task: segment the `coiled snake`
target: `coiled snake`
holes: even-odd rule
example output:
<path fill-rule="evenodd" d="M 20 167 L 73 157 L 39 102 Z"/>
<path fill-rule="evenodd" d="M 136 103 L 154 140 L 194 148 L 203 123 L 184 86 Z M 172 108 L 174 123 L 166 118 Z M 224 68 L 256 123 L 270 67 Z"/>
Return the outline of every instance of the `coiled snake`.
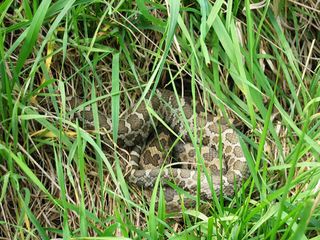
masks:
<path fill-rule="evenodd" d="M 164 186 L 164 195 L 169 211 L 179 209 L 180 204 L 179 197 L 176 191 L 167 185 L 167 181 L 171 181 L 177 186 L 192 194 L 197 193 L 197 184 L 200 180 L 200 194 L 202 200 L 212 200 L 212 192 L 206 176 L 202 171 L 198 181 L 196 163 L 202 162 L 195 159 L 202 157 L 207 170 L 215 192 L 218 196 L 221 192 L 228 196 L 233 195 L 235 186 L 239 186 L 246 177 L 248 172 L 246 161 L 237 134 L 233 128 L 229 127 L 225 121 L 209 114 L 198 113 L 194 114 L 193 107 L 186 99 L 181 97 L 177 99 L 175 94 L 168 90 L 158 90 L 149 103 L 154 112 L 164 121 L 164 125 L 171 128 L 181 139 L 175 143 L 171 154 L 178 163 L 169 168 L 161 169 L 162 165 L 168 157 L 168 153 L 173 143 L 172 137 L 168 130 L 158 132 L 158 137 L 149 140 L 155 126 L 159 125 L 155 119 L 151 118 L 145 103 L 140 104 L 135 111 L 131 110 L 123 117 L 119 118 L 118 137 L 118 146 L 132 148 L 130 165 L 132 169 L 126 178 L 130 184 L 149 190 L 153 188 L 157 178 L 161 173 L 161 181 Z M 101 127 L 112 133 L 112 126 L 111 119 L 100 113 L 99 119 Z M 92 114 L 88 111 L 81 114 L 85 123 L 90 125 L 92 121 Z M 222 157 L 219 158 L 219 142 L 221 142 Z M 191 205 L 193 201 L 185 201 L 186 205 Z M 198 154 L 194 145 L 199 148 Z M 189 134 L 195 134 L 192 139 Z M 191 140 L 198 139 L 196 143 Z"/>

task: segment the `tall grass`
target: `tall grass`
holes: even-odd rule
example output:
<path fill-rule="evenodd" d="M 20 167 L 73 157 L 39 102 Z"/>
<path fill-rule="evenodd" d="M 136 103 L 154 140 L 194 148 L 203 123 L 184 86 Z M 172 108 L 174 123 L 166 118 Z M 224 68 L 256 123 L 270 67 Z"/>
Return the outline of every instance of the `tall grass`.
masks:
<path fill-rule="evenodd" d="M 311 0 L 300 3 L 296 1 L 265 1 L 257 3 L 250 1 L 143 1 L 31 0 L 16 1 L 7 0 L 0 2 L 0 90 L 1 123 L 0 128 L 0 239 L 50 239 L 62 237 L 72 239 L 190 239 L 319 239 L 320 230 L 320 161 L 320 86 L 319 3 Z M 102 126 L 99 117 L 99 111 L 110 116 L 116 124 L 123 110 L 136 107 L 155 93 L 155 89 L 167 87 L 176 93 L 191 96 L 193 104 L 201 98 L 205 111 L 238 120 L 237 129 L 250 171 L 250 176 L 232 198 L 217 196 L 209 203 L 203 203 L 198 195 L 194 196 L 177 189 L 185 197 L 192 197 L 198 202 L 195 209 L 183 209 L 182 214 L 167 214 L 160 181 L 156 184 L 151 200 L 144 198 L 145 192 L 128 185 L 125 179 L 125 153 L 115 145 L 109 145 L 98 131 Z M 89 106 L 93 111 L 94 130 L 86 132 L 74 117 L 76 112 Z M 69 106 L 69 96 L 82 96 L 84 100 L 76 109 Z M 199 141 L 196 132 L 183 119 L 195 146 Z M 117 140 L 117 127 L 115 123 L 113 141 Z M 150 114 L 159 117 L 150 107 Z M 159 203 L 155 198 L 159 190 Z"/>

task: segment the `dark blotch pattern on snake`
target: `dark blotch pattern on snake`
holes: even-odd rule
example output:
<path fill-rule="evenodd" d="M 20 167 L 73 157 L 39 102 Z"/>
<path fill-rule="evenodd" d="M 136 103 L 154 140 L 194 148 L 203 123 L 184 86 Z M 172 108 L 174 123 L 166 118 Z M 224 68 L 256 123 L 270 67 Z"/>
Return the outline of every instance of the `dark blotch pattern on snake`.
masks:
<path fill-rule="evenodd" d="M 166 185 L 166 181 L 170 181 L 191 194 L 196 194 L 197 190 L 197 184 L 196 151 L 194 144 L 201 145 L 200 153 L 209 172 L 209 176 L 213 185 L 214 190 L 218 196 L 221 188 L 224 195 L 230 196 L 234 194 L 235 180 L 238 187 L 248 174 L 248 169 L 244 155 L 241 148 L 238 136 L 234 129 L 228 126 L 224 120 L 209 114 L 199 113 L 195 115 L 191 104 L 184 98 L 179 97 L 178 100 L 173 92 L 166 90 L 157 90 L 149 103 L 152 108 L 163 120 L 182 140 L 177 143 L 173 148 L 172 154 L 176 162 L 182 162 L 178 166 L 164 169 L 161 168 L 167 156 L 173 141 L 168 130 L 160 131 L 158 136 L 145 143 L 154 130 L 153 124 L 157 125 L 156 120 L 151 118 L 144 101 L 135 111 L 131 110 L 123 117 L 119 119 L 118 140 L 118 145 L 125 148 L 129 147 L 132 149 L 130 162 L 132 169 L 130 173 L 127 177 L 129 183 L 148 190 L 152 189 L 159 174 L 161 175 L 161 181 L 164 186 L 164 191 L 168 210 L 178 210 L 180 204 L 178 195 L 175 190 Z M 201 186 L 200 191 L 202 200 L 212 200 L 212 194 L 206 176 L 202 173 L 200 179 Z M 99 116 L 101 127 L 109 132 L 112 132 L 112 124 L 109 118 L 102 114 Z M 203 140 L 193 144 L 187 132 L 186 123 L 192 131 L 196 129 L 196 139 Z M 92 115 L 90 111 L 86 111 L 81 114 L 87 127 L 92 123 Z M 219 160 L 219 144 L 220 140 L 222 151 L 222 161 Z M 188 205 L 192 205 L 193 201 L 188 200 L 184 202 Z"/>

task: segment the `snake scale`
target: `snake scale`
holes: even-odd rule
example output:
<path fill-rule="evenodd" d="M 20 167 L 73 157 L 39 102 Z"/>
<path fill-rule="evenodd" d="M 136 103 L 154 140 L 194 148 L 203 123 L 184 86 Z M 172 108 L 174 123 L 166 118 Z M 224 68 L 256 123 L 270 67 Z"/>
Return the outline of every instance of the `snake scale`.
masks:
<path fill-rule="evenodd" d="M 235 186 L 239 187 L 242 181 L 247 177 L 248 169 L 238 136 L 234 129 L 228 126 L 227 122 L 220 118 L 198 111 L 195 115 L 192 106 L 184 97 L 178 97 L 170 90 L 157 90 L 149 103 L 154 112 L 180 137 L 180 141 L 176 141 L 172 150 L 172 155 L 176 162 L 181 163 L 168 168 L 160 168 L 168 157 L 168 153 L 173 143 L 172 136 L 166 128 L 161 127 L 157 137 L 150 138 L 156 126 L 160 125 L 149 113 L 145 102 L 141 103 L 136 110 L 131 109 L 127 114 L 119 119 L 118 132 L 118 145 L 124 148 L 131 148 L 130 159 L 129 163 L 131 170 L 127 177 L 129 183 L 147 190 L 151 191 L 160 173 L 168 211 L 180 209 L 180 199 L 178 193 L 168 185 L 166 181 L 170 181 L 191 194 L 196 194 L 198 181 L 200 181 L 200 195 L 202 200 L 210 200 L 213 196 L 206 176 L 203 172 L 198 180 L 197 162 L 196 157 L 202 156 L 203 161 L 209 172 L 209 177 L 217 196 L 221 191 L 224 195 L 233 196 Z M 101 128 L 108 132 L 112 132 L 112 124 L 111 119 L 100 113 L 99 118 Z M 90 110 L 81 112 L 82 119 L 86 126 L 92 126 L 93 118 Z M 189 135 L 190 131 L 197 136 L 198 142 L 193 142 Z M 222 157 L 219 158 L 219 142 L 221 142 Z M 195 202 L 190 200 L 184 202 L 188 206 Z M 198 155 L 195 146 L 201 146 Z"/>

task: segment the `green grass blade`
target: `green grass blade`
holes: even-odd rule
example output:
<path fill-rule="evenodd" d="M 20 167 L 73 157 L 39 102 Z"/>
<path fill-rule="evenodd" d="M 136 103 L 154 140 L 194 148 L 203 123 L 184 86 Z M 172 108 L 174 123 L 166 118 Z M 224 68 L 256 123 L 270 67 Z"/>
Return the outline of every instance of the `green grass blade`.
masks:
<path fill-rule="evenodd" d="M 29 28 L 27 29 L 26 30 L 26 37 L 25 42 L 21 48 L 15 70 L 16 75 L 17 74 L 18 76 L 27 58 L 30 54 L 32 51 L 33 47 L 36 42 L 38 35 L 39 32 L 45 17 L 47 11 L 51 3 L 51 0 L 43 0 L 39 6 L 33 18 Z"/>
<path fill-rule="evenodd" d="M 15 154 L 9 149 L 4 145 L 1 142 L 0 146 L 0 150 L 6 155 L 4 157 L 12 158 L 14 161 L 20 168 L 24 173 L 42 192 L 46 194 L 52 202 L 54 202 L 58 207 L 59 205 L 52 195 L 49 193 L 47 189 L 42 183 L 39 179 L 27 165 L 20 154 L 18 155 Z"/>
<path fill-rule="evenodd" d="M 48 235 L 46 233 L 45 228 L 43 228 L 41 224 L 34 215 L 30 209 L 26 201 L 29 202 L 29 200 L 25 200 L 29 198 L 30 200 L 30 193 L 28 189 L 24 189 L 26 194 L 25 199 L 22 199 L 22 196 L 21 198 L 21 202 L 23 206 L 23 207 L 26 212 L 28 216 L 28 217 L 35 226 L 38 232 L 39 232 L 39 237 L 40 235 L 41 239 L 48 240 L 50 239 Z"/>

